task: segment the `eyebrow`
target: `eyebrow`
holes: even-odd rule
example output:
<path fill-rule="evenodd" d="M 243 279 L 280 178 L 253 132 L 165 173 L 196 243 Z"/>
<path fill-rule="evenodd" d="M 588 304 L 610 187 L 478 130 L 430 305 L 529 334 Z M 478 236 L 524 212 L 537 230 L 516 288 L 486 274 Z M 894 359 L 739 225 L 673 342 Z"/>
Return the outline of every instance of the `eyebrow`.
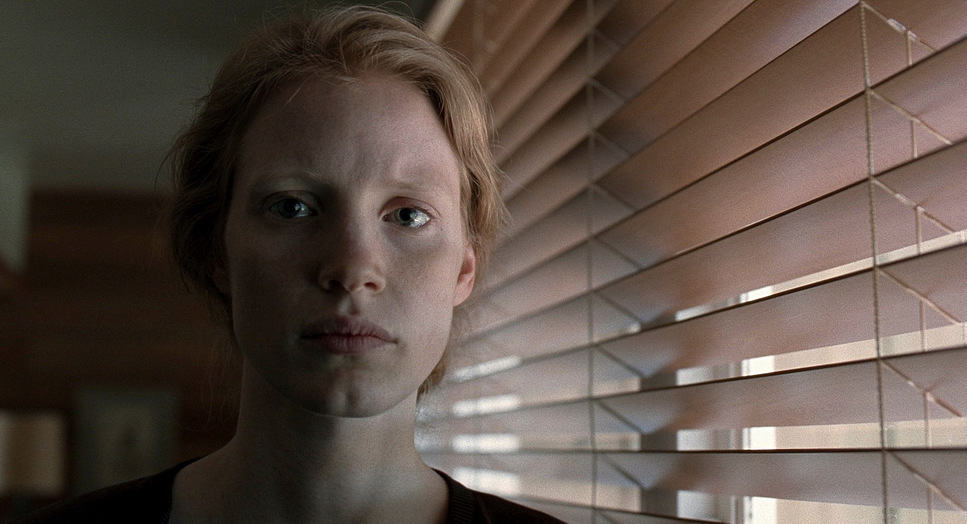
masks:
<path fill-rule="evenodd" d="M 441 184 L 437 181 L 416 182 L 404 180 L 397 180 L 395 179 L 388 182 L 386 185 L 391 188 L 404 191 L 408 191 L 416 193 L 427 193 L 440 196 L 446 196 Z"/>
<path fill-rule="evenodd" d="M 295 182 L 302 185 L 307 190 L 320 194 L 324 194 L 332 190 L 332 185 L 307 173 L 299 173 L 273 176 L 268 174 L 260 180 L 253 183 L 249 191 L 249 199 L 251 204 L 258 204 L 265 194 L 274 192 L 284 188 L 290 183 Z M 428 194 L 442 198 L 447 196 L 439 180 L 414 181 L 399 177 L 393 177 L 380 185 L 392 189 L 419 194 Z"/>
<path fill-rule="evenodd" d="M 250 204 L 254 205 L 259 204 L 266 195 L 284 189 L 292 189 L 287 185 L 292 182 L 296 182 L 303 185 L 304 188 L 315 193 L 324 193 L 330 190 L 330 185 L 315 178 L 307 174 L 293 174 L 291 175 L 281 175 L 277 176 L 267 175 L 260 180 L 256 181 L 250 186 L 247 197 Z"/>

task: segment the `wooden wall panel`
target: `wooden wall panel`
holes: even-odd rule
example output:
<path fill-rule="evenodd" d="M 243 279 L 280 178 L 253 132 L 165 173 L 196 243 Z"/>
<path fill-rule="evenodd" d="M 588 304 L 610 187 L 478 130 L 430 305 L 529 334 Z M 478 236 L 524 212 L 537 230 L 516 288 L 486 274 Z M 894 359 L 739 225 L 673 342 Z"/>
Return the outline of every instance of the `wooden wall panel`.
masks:
<path fill-rule="evenodd" d="M 178 460 L 209 453 L 227 441 L 234 429 L 233 375 L 238 371 L 231 364 L 231 350 L 216 342 L 221 338 L 211 322 L 206 304 L 187 293 L 168 260 L 164 236 L 157 225 L 162 199 L 152 195 L 135 195 L 41 191 L 32 195 L 27 268 L 18 278 L 18 286 L 0 296 L 0 409 L 19 410 L 52 409 L 70 413 L 77 389 L 89 386 L 144 387 L 170 387 L 180 394 Z"/>

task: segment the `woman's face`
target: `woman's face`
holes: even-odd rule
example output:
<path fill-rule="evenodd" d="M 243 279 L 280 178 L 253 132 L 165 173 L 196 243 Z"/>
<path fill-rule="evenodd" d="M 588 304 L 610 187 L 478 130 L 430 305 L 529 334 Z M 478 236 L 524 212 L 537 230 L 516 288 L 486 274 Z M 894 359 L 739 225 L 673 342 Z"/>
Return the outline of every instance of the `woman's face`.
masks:
<path fill-rule="evenodd" d="M 382 413 L 412 397 L 440 359 L 447 344 L 454 307 L 468 298 L 474 282 L 475 258 L 465 234 L 460 208 L 459 165 L 434 109 L 424 95 L 406 82 L 386 76 L 365 76 L 355 83 L 339 84 L 320 79 L 296 80 L 272 96 L 256 115 L 243 140 L 225 232 L 226 262 L 213 275 L 220 289 L 230 297 L 235 341 L 247 360 L 247 366 L 289 400 L 316 413 L 339 416 L 368 416 Z"/>

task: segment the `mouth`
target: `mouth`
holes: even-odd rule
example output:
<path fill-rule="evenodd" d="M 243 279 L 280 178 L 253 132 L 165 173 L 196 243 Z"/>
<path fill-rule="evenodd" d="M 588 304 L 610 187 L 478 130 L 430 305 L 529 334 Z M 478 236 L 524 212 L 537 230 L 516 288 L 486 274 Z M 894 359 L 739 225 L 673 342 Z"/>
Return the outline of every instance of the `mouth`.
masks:
<path fill-rule="evenodd" d="M 364 353 L 394 342 L 393 338 L 388 331 L 376 324 L 360 318 L 341 316 L 336 316 L 306 326 L 302 334 L 302 340 L 328 353 L 341 354 L 357 354 Z"/>

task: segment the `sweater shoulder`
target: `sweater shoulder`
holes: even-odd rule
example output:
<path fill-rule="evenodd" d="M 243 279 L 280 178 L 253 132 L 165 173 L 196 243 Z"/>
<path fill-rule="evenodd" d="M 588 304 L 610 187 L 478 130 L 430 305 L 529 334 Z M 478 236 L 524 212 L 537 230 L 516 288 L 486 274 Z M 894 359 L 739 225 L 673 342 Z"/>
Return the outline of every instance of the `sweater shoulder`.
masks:
<path fill-rule="evenodd" d="M 436 471 L 446 481 L 450 492 L 447 524 L 485 524 L 522 523 L 545 524 L 564 524 L 561 520 L 537 510 L 495 495 L 470 489 L 441 471 Z"/>
<path fill-rule="evenodd" d="M 105 524 L 138 522 L 163 524 L 167 522 L 171 506 L 171 491 L 175 476 L 182 468 L 193 461 L 188 461 L 154 475 L 107 487 L 58 502 L 31 514 L 18 524 L 52 524 L 80 522 L 97 522 Z"/>

